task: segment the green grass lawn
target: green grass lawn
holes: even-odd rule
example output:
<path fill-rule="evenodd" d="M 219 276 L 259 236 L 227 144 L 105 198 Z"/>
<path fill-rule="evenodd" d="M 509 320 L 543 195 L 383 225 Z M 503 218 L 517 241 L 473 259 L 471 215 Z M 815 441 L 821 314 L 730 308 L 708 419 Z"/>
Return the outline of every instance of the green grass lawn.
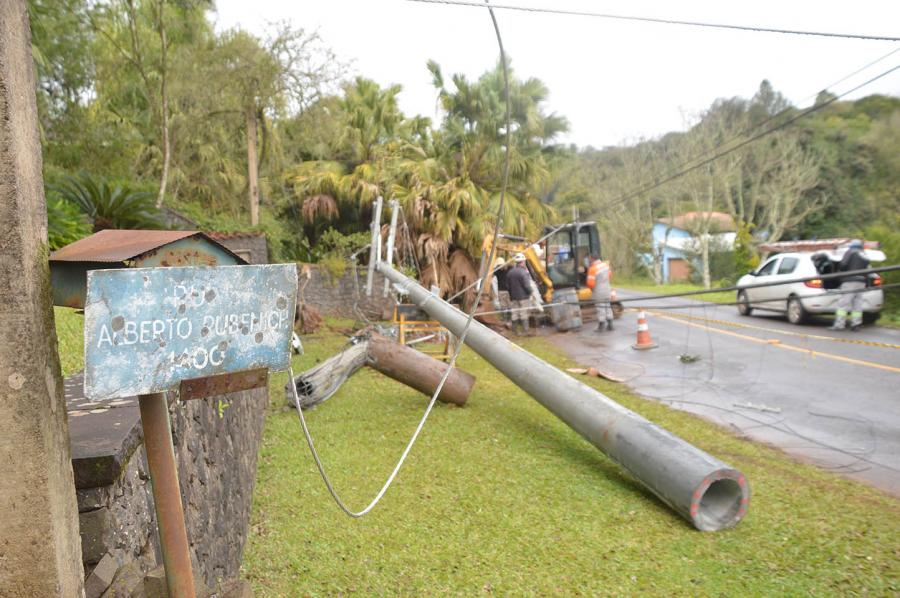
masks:
<path fill-rule="evenodd" d="M 305 445 L 295 412 L 282 410 L 285 375 L 274 376 L 254 499 L 252 531 L 245 554 L 244 573 L 258 596 L 341 595 L 615 595 L 700 596 L 896 594 L 900 588 L 900 501 L 875 490 L 787 458 L 781 452 L 743 439 L 691 415 L 636 397 L 621 386 L 598 379 L 583 379 L 619 402 L 742 470 L 748 476 L 753 492 L 749 514 L 735 529 L 714 533 L 699 533 L 634 481 L 631 477 L 470 351 L 464 350 L 459 365 L 477 377 L 475 389 L 465 409 L 439 404 L 394 485 L 373 513 L 359 520 L 346 517 L 331 501 Z M 312 433 L 339 493 L 352 508 L 361 509 L 377 491 L 405 445 L 425 406 L 425 397 L 366 368 L 350 379 L 337 395 L 307 414 Z M 294 360 L 298 372 L 335 353 L 344 341 L 338 334 L 324 332 L 304 339 L 307 354 Z M 572 365 L 542 339 L 527 339 L 526 347 L 559 367 Z"/>
<path fill-rule="evenodd" d="M 72 308 L 60 307 L 54 307 L 54 312 L 61 364 L 63 376 L 68 376 L 83 369 L 84 357 L 83 332 L 84 322 L 84 316 Z"/>
<path fill-rule="evenodd" d="M 664 294 L 689 292 L 703 290 L 703 286 L 690 283 L 672 283 L 659 285 L 648 279 L 640 279 L 623 278 L 614 280 L 614 287 L 645 293 Z M 685 300 L 699 300 L 722 304 L 723 303 L 733 303 L 736 299 L 736 293 L 732 291 L 721 291 L 686 297 Z"/>
<path fill-rule="evenodd" d="M 900 501 L 867 487 L 793 461 L 774 449 L 741 439 L 694 416 L 636 397 L 620 386 L 598 379 L 584 379 L 614 399 L 737 467 L 749 477 L 753 492 L 749 516 L 732 531 L 699 533 L 636 483 L 632 478 L 467 349 L 459 364 L 478 378 L 469 406 L 458 408 L 439 404 L 397 481 L 374 512 L 359 521 L 348 518 L 331 502 L 305 445 L 295 413 L 282 411 L 284 374 L 273 376 L 269 411 L 259 465 L 250 538 L 245 555 L 244 574 L 259 596 L 330 595 L 539 594 L 578 595 L 795 595 L 896 594 L 900 589 Z M 339 492 L 357 510 L 373 496 L 390 470 L 421 415 L 426 398 L 366 368 L 350 379 L 337 395 L 308 414 L 309 424 Z M 82 368 L 82 316 L 67 308 L 55 308 L 63 372 L 67 375 Z M 338 351 L 344 339 L 335 332 L 306 337 L 307 355 L 294 359 L 298 371 Z M 526 347 L 559 366 L 573 365 L 541 339 L 529 339 Z"/>
<path fill-rule="evenodd" d="M 878 325 L 897 329 L 900 329 L 900 310 L 896 303 L 885 305 L 885 309 L 882 313 L 880 318 L 877 323 Z M 900 292 L 899 290 L 886 291 L 895 293 Z"/>
<path fill-rule="evenodd" d="M 892 314 L 882 320 L 879 320 L 878 325 L 879 325 L 891 328 L 900 329 L 900 315 L 896 314 Z"/>

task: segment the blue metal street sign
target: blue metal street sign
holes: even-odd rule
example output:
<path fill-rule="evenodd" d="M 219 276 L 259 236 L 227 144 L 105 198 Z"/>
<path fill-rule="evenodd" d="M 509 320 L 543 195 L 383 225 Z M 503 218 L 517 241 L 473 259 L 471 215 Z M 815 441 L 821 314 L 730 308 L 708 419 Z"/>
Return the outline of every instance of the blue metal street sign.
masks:
<path fill-rule="evenodd" d="M 185 380 L 256 368 L 280 371 L 288 368 L 298 280 L 295 264 L 207 267 L 172 267 L 101 270 L 88 272 L 85 312 L 85 396 L 90 399 L 121 397 L 172 390 Z"/>

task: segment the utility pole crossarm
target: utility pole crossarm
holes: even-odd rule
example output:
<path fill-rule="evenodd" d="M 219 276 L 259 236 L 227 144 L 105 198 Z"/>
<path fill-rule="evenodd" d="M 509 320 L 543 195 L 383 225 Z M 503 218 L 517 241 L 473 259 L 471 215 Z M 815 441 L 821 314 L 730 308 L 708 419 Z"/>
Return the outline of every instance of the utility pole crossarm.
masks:
<path fill-rule="evenodd" d="M 386 250 L 386 262 L 388 266 L 391 266 L 393 262 L 393 258 L 399 209 L 398 208 L 398 200 L 392 199 L 389 203 L 391 210 L 391 218 Z M 385 278 L 384 285 L 383 296 L 387 298 L 390 286 L 390 281 Z"/>
<path fill-rule="evenodd" d="M 371 228 L 371 235 L 370 256 L 367 273 L 366 288 L 366 295 L 370 297 L 372 296 L 373 285 L 375 269 L 376 264 L 380 261 L 381 255 L 381 216 L 383 199 L 379 195 L 376 200 Z"/>

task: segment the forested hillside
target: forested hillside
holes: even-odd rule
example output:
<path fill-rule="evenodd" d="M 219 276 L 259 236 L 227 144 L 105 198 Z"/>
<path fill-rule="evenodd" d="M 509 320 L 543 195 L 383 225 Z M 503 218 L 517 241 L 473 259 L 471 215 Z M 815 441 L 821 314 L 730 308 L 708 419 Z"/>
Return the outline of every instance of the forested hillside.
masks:
<path fill-rule="evenodd" d="M 766 80 L 753 98 L 722 98 L 688 124 L 685 131 L 621 147 L 580 150 L 556 189 L 554 203 L 580 205 L 581 211 L 604 223 L 608 248 L 621 271 L 631 272 L 640 267 L 634 255 L 652 253 L 646 225 L 658 218 L 695 210 L 720 210 L 732 215 L 749 247 L 762 240 L 861 235 L 867 231 L 876 237 L 896 228 L 900 210 L 900 97 L 871 96 L 854 102 L 842 102 L 823 91 L 812 111 L 793 108 Z M 696 221 L 697 233 L 711 232 L 712 222 Z M 805 112 L 810 112 L 782 129 L 778 127 Z"/>
<path fill-rule="evenodd" d="M 436 120 L 402 113 L 398 106 L 399 85 L 385 88 L 355 72 L 316 35 L 290 24 L 274 25 L 263 39 L 240 30 L 216 31 L 211 22 L 211 1 L 121 0 L 93 4 L 83 0 L 30 0 L 52 242 L 57 246 L 104 227 L 162 226 L 162 207 L 175 210 L 209 229 L 264 229 L 277 259 L 316 260 L 349 253 L 360 241 L 372 200 L 378 195 L 399 199 L 408 231 L 402 249 L 433 269 L 434 282 L 449 286 L 454 276 L 470 271 L 499 200 L 505 137 L 502 74 L 497 64 L 475 80 L 447 73 L 423 54 L 422 70 L 432 78 L 439 116 Z M 818 236 L 866 235 L 896 246 L 900 220 L 900 97 L 872 96 L 849 103 L 822 91 L 815 111 L 779 129 L 801 112 L 764 80 L 753 98 L 723 98 L 685 123 L 684 131 L 604 149 L 563 147 L 558 138 L 570 125 L 545 107 L 551 90 L 527 74 L 527 65 L 517 65 L 510 84 L 513 122 L 509 195 L 502 223 L 507 233 L 537 236 L 546 223 L 568 219 L 573 209 L 600 222 L 607 255 L 624 274 L 653 274 L 637 255 L 651 253 L 649 230 L 655 219 L 693 210 L 717 210 L 732 213 L 742 232 L 730 276 L 751 262 L 758 241 Z M 709 232 L 710 223 L 698 222 L 698 233 Z"/>

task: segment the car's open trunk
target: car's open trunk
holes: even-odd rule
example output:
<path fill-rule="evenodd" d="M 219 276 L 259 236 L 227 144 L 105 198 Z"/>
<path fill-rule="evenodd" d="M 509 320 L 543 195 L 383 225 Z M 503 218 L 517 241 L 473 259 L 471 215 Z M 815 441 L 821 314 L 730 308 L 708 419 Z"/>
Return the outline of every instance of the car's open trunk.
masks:
<path fill-rule="evenodd" d="M 823 275 L 835 273 L 838 271 L 838 262 L 833 261 L 826 253 L 821 252 L 814 254 L 811 258 L 816 268 L 817 273 Z M 825 289 L 836 289 L 840 287 L 840 278 L 823 279 L 823 285 Z"/>

